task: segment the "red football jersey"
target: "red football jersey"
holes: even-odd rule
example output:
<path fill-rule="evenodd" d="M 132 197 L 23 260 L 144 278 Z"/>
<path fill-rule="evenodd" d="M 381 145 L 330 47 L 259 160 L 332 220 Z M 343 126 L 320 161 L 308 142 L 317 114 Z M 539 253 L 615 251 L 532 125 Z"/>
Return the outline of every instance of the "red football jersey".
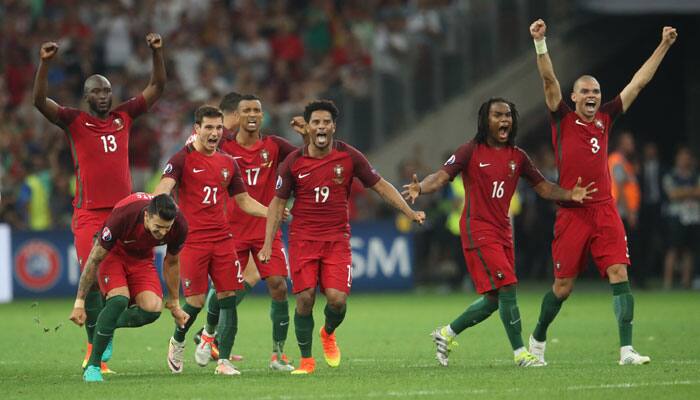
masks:
<path fill-rule="evenodd" d="M 453 180 L 461 172 L 465 193 L 465 201 L 460 228 L 463 244 L 468 248 L 475 248 L 495 241 L 507 246 L 513 246 L 511 225 L 508 214 L 511 199 L 515 191 L 519 177 L 523 176 L 532 187 L 545 180 L 540 172 L 535 168 L 527 154 L 521 149 L 515 146 L 510 146 L 499 148 L 477 143 L 471 141 L 461 146 L 447 161 L 442 168 Z"/>
<path fill-rule="evenodd" d="M 95 209 L 110 208 L 131 193 L 131 181 L 128 152 L 130 130 L 134 119 L 147 111 L 147 104 L 143 96 L 139 95 L 119 105 L 109 113 L 106 119 L 102 120 L 87 113 L 73 108 L 60 107 L 58 115 L 59 125 L 64 128 L 71 147 L 76 177 L 76 192 L 73 204 L 75 208 Z"/>
<path fill-rule="evenodd" d="M 231 156 L 218 151 L 209 156 L 199 152 L 190 143 L 169 159 L 162 176 L 173 178 L 177 183 L 177 199 L 181 210 L 189 224 L 188 243 L 197 243 L 214 241 L 231 236 L 226 210 L 228 201 L 234 201 L 228 197 L 247 191 L 243 183 L 238 165 Z"/>
<path fill-rule="evenodd" d="M 614 121 L 622 113 L 622 102 L 619 95 L 611 101 L 602 105 L 597 112 L 593 121 L 589 123 L 583 120 L 562 100 L 559 105 L 557 111 L 551 113 L 552 141 L 559 173 L 559 185 L 567 189 L 572 189 L 576 184 L 578 177 L 582 177 L 582 184 L 593 182 L 598 190 L 590 196 L 593 198 L 582 203 L 572 202 L 559 202 L 562 207 L 589 207 L 612 200 L 611 189 L 611 180 L 607 162 L 609 137 Z"/>
<path fill-rule="evenodd" d="M 167 253 L 174 255 L 178 254 L 184 244 L 188 231 L 188 225 L 181 212 L 179 212 L 170 230 L 163 239 L 159 240 L 146 230 L 144 224 L 144 214 L 152 198 L 148 193 L 134 193 L 118 202 L 107 219 L 100 234 L 100 245 L 104 248 L 118 254 L 122 254 L 141 259 L 152 259 L 154 255 L 153 248 L 163 244 L 167 245 Z"/>
<path fill-rule="evenodd" d="M 276 172 L 281 161 L 285 159 L 287 155 L 297 149 L 289 141 L 277 136 L 264 136 L 249 148 L 242 146 L 236 141 L 236 133 L 229 133 L 220 142 L 219 148 L 233 157 L 239 165 L 246 188 L 250 196 L 262 204 L 268 206 L 275 194 Z M 266 219 L 254 217 L 242 211 L 236 202 L 232 200 L 228 207 L 229 220 L 234 238 L 238 240 L 264 240 Z"/>
<path fill-rule="evenodd" d="M 320 159 L 309 157 L 306 147 L 290 154 L 281 165 L 278 179 L 276 196 L 282 199 L 288 199 L 293 191 L 296 195 L 291 212 L 293 216 L 289 234 L 290 239 L 325 241 L 347 240 L 350 236 L 349 213 L 349 197 L 353 178 L 357 177 L 366 187 L 374 186 L 381 178 L 371 166 L 363 154 L 351 146 L 341 141 L 334 141 L 333 148 L 328 155 Z"/>

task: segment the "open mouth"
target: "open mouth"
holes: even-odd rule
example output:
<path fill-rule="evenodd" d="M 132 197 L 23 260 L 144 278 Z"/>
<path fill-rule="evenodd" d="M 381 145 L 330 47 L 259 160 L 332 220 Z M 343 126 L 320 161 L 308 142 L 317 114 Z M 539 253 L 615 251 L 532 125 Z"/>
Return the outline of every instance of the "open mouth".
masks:
<path fill-rule="evenodd" d="M 207 143 L 210 145 L 215 146 L 218 144 L 219 138 L 217 137 L 211 137 L 207 139 Z"/>
<path fill-rule="evenodd" d="M 316 138 L 316 144 L 320 146 L 323 146 L 327 144 L 328 142 L 328 135 L 325 133 L 317 133 Z"/>
<path fill-rule="evenodd" d="M 594 100 L 587 100 L 584 105 L 584 109 L 588 112 L 590 113 L 594 113 L 596 108 L 596 101 Z"/>
<path fill-rule="evenodd" d="M 257 121 L 255 120 L 251 120 L 247 121 L 246 125 L 248 128 L 255 129 L 257 126 Z"/>
<path fill-rule="evenodd" d="M 510 126 L 504 126 L 506 125 L 499 127 L 498 132 L 498 136 L 500 140 L 507 140 L 510 130 Z"/>

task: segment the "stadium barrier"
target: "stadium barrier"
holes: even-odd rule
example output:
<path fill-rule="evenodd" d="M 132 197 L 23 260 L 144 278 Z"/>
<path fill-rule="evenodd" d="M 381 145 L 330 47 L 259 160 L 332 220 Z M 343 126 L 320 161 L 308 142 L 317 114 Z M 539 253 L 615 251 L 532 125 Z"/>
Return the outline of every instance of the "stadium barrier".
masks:
<path fill-rule="evenodd" d="M 35 232 L 10 230 L 8 226 L 0 224 L 0 302 L 8 302 L 15 298 L 71 297 L 75 295 L 80 275 L 80 271 L 73 242 L 73 237 L 70 231 L 55 231 Z M 390 221 L 353 224 L 351 244 L 353 263 L 352 288 L 353 292 L 364 291 L 407 290 L 413 288 L 413 254 L 412 235 L 399 233 Z M 165 248 L 160 246 L 156 251 L 156 264 L 160 274 Z M 255 289 L 259 292 L 266 292 L 265 285 L 257 285 Z"/>

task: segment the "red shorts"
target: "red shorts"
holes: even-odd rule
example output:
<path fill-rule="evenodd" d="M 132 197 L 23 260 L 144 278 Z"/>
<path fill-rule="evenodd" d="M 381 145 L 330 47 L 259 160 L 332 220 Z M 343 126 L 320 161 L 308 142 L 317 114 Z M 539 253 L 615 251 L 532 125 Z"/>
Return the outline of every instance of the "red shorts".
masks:
<path fill-rule="evenodd" d="M 238 259 L 245 270 L 252 252 L 252 258 L 256 265 L 261 278 L 265 279 L 270 276 L 280 276 L 287 277 L 289 273 L 287 258 L 281 239 L 274 239 L 272 247 L 272 252 L 271 257 L 268 263 L 264 263 L 260 262 L 257 256 L 263 245 L 264 240 L 250 241 L 242 241 L 234 240 Z"/>
<path fill-rule="evenodd" d="M 324 241 L 294 240 L 289 243 L 290 263 L 290 268 L 292 284 L 292 292 L 296 294 L 306 289 L 313 288 L 320 284 L 321 291 L 330 288 L 349 294 L 352 282 L 352 260 L 350 244 L 348 240 L 334 241 Z"/>
<path fill-rule="evenodd" d="M 610 202 L 599 206 L 580 208 L 558 208 L 554 229 L 554 238 L 552 244 L 552 252 L 555 278 L 566 278 L 575 277 L 585 269 L 589 251 L 592 256 L 602 277 L 606 276 L 607 267 L 617 264 L 630 264 L 629 258 L 626 235 L 622 221 L 614 204 Z"/>
<path fill-rule="evenodd" d="M 233 239 L 229 238 L 223 241 L 186 244 L 180 253 L 180 277 L 185 297 L 208 293 L 209 276 L 218 292 L 241 290 L 243 286 L 243 278 L 241 265 L 237 258 Z"/>
<path fill-rule="evenodd" d="M 145 259 L 132 257 L 112 251 L 107 255 L 98 268 L 98 281 L 101 292 L 105 295 L 110 291 L 116 288 L 126 286 L 132 299 L 141 292 L 150 291 L 163 298 L 162 289 L 157 270 L 152 259 Z"/>
<path fill-rule="evenodd" d="M 481 294 L 509 285 L 517 283 L 517 278 L 515 274 L 514 261 L 514 252 L 512 247 L 505 246 L 500 243 L 493 243 L 471 249 L 463 248 L 463 251 L 468 270 L 477 292 Z"/>
<path fill-rule="evenodd" d="M 81 272 L 93 246 L 96 233 L 100 231 L 107 218 L 113 209 L 102 209 L 88 210 L 75 208 L 73 214 L 71 226 L 74 236 L 74 243 L 79 263 Z"/>

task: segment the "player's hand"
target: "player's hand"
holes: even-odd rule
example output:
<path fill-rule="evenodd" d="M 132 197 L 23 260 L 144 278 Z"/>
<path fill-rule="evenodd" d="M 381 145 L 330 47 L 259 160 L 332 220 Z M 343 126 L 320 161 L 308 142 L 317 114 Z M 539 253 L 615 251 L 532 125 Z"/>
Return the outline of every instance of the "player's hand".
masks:
<path fill-rule="evenodd" d="M 677 37 L 677 32 L 675 28 L 669 26 L 665 26 L 662 31 L 662 43 L 666 44 L 670 46 L 674 43 Z"/>
<path fill-rule="evenodd" d="M 546 31 L 546 26 L 545 22 L 541 19 L 539 19 L 535 21 L 530 25 L 530 33 L 533 38 L 533 39 L 538 41 L 541 40 L 545 37 Z"/>
<path fill-rule="evenodd" d="M 303 117 L 301 116 L 294 116 L 290 122 L 290 126 L 294 129 L 294 131 L 301 135 L 303 137 L 307 134 L 306 129 L 306 123 Z"/>
<path fill-rule="evenodd" d="M 414 211 L 412 218 L 412 220 L 422 226 L 425 220 L 426 216 L 425 212 L 421 211 Z"/>
<path fill-rule="evenodd" d="M 58 44 L 54 42 L 46 42 L 41 45 L 40 52 L 40 56 L 41 60 L 47 61 L 53 58 L 57 52 L 59 48 Z"/>
<path fill-rule="evenodd" d="M 85 322 L 87 317 L 86 312 L 84 307 L 74 307 L 69 318 L 72 322 L 79 326 L 83 326 Z"/>
<path fill-rule="evenodd" d="M 405 200 L 409 201 L 410 199 L 411 204 L 414 204 L 415 200 L 421 193 L 420 183 L 416 174 L 413 174 L 412 181 L 408 185 L 403 185 L 404 190 L 401 193 Z"/>
<path fill-rule="evenodd" d="M 585 200 L 589 200 L 592 199 L 591 194 L 597 192 L 597 188 L 593 187 L 595 184 L 595 182 L 590 182 L 587 186 L 583 187 L 581 186 L 582 178 L 578 177 L 577 183 L 571 191 L 571 200 L 581 203 Z"/>
<path fill-rule="evenodd" d="M 289 208 L 285 207 L 283 212 L 282 221 L 285 222 L 288 220 L 291 214 Z"/>
<path fill-rule="evenodd" d="M 151 49 L 158 49 L 162 48 L 163 41 L 160 35 L 156 33 L 150 33 L 146 35 L 146 39 L 148 44 Z"/>
<path fill-rule="evenodd" d="M 179 305 L 177 305 L 171 308 L 171 314 L 173 317 L 176 323 L 179 327 L 184 329 L 185 325 L 189 319 L 191 317 L 185 311 L 181 309 Z"/>
<path fill-rule="evenodd" d="M 261 250 L 258 254 L 258 259 L 263 263 L 268 263 L 270 260 L 272 251 L 271 246 L 268 246 L 264 245 Z"/>

